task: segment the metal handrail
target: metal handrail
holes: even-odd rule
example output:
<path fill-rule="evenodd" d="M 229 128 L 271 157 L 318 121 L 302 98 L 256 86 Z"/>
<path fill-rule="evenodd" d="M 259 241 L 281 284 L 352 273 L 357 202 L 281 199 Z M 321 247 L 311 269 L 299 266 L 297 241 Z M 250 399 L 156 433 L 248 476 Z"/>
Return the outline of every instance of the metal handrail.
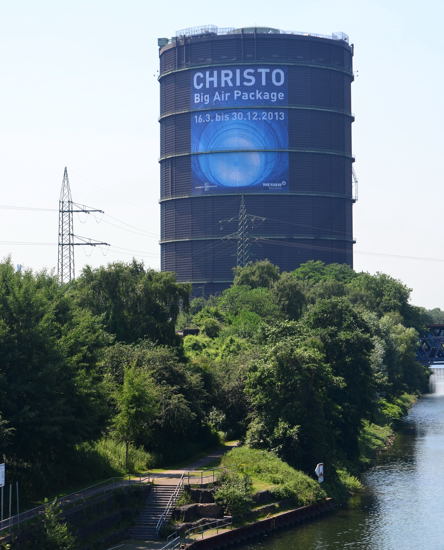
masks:
<path fill-rule="evenodd" d="M 205 25 L 207 26 L 194 27 L 183 29 L 176 32 L 176 36 L 170 39 L 169 43 L 181 38 L 203 35 L 214 34 L 219 36 L 224 35 L 251 33 L 255 31 L 261 34 L 278 34 L 304 36 L 335 40 L 341 40 L 348 43 L 349 39 L 348 35 L 342 32 L 334 32 L 330 35 L 300 31 L 290 31 L 265 27 L 237 28 L 231 27 L 223 28 L 212 25 Z"/>
<path fill-rule="evenodd" d="M 167 542 L 160 550 L 173 550 L 178 549 L 181 543 L 181 538 L 180 536 L 176 536 L 175 538 Z"/>
<path fill-rule="evenodd" d="M 183 473 L 174 491 L 169 500 L 165 509 L 159 519 L 156 525 L 156 532 L 158 536 L 160 530 L 167 519 L 169 514 L 174 506 L 177 499 L 183 487 L 184 483 L 184 479 L 185 473 Z"/>
<path fill-rule="evenodd" d="M 185 536 L 189 536 L 191 534 L 196 531 L 199 532 L 202 530 L 202 534 L 206 530 L 210 528 L 214 525 L 217 528 L 221 528 L 226 527 L 232 525 L 232 516 L 227 516 L 220 519 L 212 520 L 206 523 L 198 525 L 198 526 L 191 528 L 185 532 Z"/>
<path fill-rule="evenodd" d="M 165 546 L 159 550 L 176 549 L 182 541 L 182 539 L 187 537 L 194 531 L 198 531 L 202 529 L 202 533 L 213 525 L 217 528 L 223 528 L 228 526 L 232 526 L 232 516 L 226 516 L 223 518 L 212 520 L 189 529 L 185 532 L 184 537 L 180 535 L 180 531 L 176 531 L 167 537 L 167 542 Z M 177 544 L 174 547 L 173 543 Z"/>
<path fill-rule="evenodd" d="M 214 483 L 216 480 L 216 470 L 213 469 L 211 474 L 202 475 L 208 471 L 200 471 L 200 477 L 198 471 L 192 471 L 194 472 L 188 471 L 186 472 L 187 480 L 187 485 L 202 485 L 205 483 Z M 198 474 L 198 475 L 190 475 L 190 473 Z"/>
<path fill-rule="evenodd" d="M 59 498 L 55 497 L 48 502 L 11 516 L 0 521 L 0 532 L 4 531 L 17 524 L 33 518 L 43 512 L 48 505 L 56 498 L 61 505 L 67 505 L 78 500 L 85 500 L 90 497 L 116 489 L 118 487 L 122 487 L 134 484 L 139 484 L 151 482 L 151 476 L 149 475 L 141 477 L 141 474 L 138 479 L 127 479 L 120 477 L 112 477 L 92 485 Z M 97 489 L 103 485 L 103 491 L 93 491 Z M 89 495 L 85 493 L 92 491 Z"/>

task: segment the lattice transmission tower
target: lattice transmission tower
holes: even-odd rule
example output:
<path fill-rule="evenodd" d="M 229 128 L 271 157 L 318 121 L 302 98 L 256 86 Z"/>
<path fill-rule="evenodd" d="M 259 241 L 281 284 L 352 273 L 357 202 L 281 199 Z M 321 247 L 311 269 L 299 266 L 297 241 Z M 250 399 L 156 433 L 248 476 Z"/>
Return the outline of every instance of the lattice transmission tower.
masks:
<path fill-rule="evenodd" d="M 109 243 L 96 241 L 92 239 L 74 235 L 73 213 L 104 213 L 103 210 L 90 208 L 84 205 L 72 202 L 72 199 L 67 168 L 65 166 L 59 202 L 58 248 L 58 267 L 57 272 L 60 283 L 67 283 L 75 278 L 74 246 L 109 246 Z"/>
<path fill-rule="evenodd" d="M 250 219 L 247 213 L 244 196 L 242 194 L 241 199 L 238 220 L 237 243 L 237 266 L 244 267 L 250 260 Z"/>
<path fill-rule="evenodd" d="M 247 211 L 244 195 L 241 195 L 240 207 L 238 216 L 224 220 L 220 220 L 219 224 L 226 223 L 237 222 L 237 231 L 225 236 L 224 239 L 232 239 L 237 241 L 236 264 L 237 266 L 242 267 L 248 264 L 251 259 L 251 232 L 255 224 L 258 223 L 264 222 L 267 218 L 249 214 Z"/>

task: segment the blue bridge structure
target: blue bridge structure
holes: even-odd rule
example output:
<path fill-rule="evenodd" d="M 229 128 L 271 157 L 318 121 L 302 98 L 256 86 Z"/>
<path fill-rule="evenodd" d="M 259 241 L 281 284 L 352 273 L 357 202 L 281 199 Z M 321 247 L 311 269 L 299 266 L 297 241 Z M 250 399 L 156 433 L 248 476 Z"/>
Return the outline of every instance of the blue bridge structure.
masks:
<path fill-rule="evenodd" d="M 444 394 L 444 324 L 432 324 L 427 326 L 427 330 L 421 335 L 417 355 L 417 359 L 424 365 L 429 366 L 431 374 L 429 382 L 429 388 L 432 393 Z"/>
<path fill-rule="evenodd" d="M 421 335 L 417 355 L 417 359 L 423 364 L 432 367 L 440 367 L 444 368 L 444 324 L 432 324 L 427 326 L 427 330 Z"/>

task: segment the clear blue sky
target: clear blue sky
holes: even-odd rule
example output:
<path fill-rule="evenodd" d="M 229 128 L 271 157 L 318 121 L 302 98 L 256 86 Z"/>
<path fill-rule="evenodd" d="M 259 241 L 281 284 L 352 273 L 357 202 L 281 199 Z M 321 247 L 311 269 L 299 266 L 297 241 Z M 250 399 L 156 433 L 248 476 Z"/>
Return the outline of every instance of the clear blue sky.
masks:
<path fill-rule="evenodd" d="M 77 272 L 87 263 L 94 266 L 116 260 L 130 260 L 133 254 L 155 268 L 159 268 L 159 195 L 158 60 L 157 37 L 173 36 L 178 29 L 209 24 L 222 27 L 263 26 L 325 34 L 340 30 L 348 34 L 355 47 L 355 81 L 352 88 L 354 113 L 353 148 L 356 159 L 355 167 L 359 180 L 359 201 L 355 207 L 355 267 L 359 270 L 386 272 L 404 281 L 413 291 L 414 304 L 444 308 L 444 254 L 441 233 L 443 195 L 440 163 L 442 156 L 444 35 L 442 31 L 444 5 L 437 1 L 308 1 L 282 0 L 277 3 L 227 0 L 223 2 L 123 0 L 0 0 L 0 258 L 11 254 L 14 262 L 36 269 L 55 267 L 57 260 L 57 206 L 64 165 L 68 167 L 74 201 L 105 209 L 106 218 L 76 217 L 74 233 L 114 244 L 106 250 L 79 247 L 76 252 Z M 49 211 L 6 209 L 4 205 L 54 209 Z M 44 243 L 27 245 L 18 242 Z"/>

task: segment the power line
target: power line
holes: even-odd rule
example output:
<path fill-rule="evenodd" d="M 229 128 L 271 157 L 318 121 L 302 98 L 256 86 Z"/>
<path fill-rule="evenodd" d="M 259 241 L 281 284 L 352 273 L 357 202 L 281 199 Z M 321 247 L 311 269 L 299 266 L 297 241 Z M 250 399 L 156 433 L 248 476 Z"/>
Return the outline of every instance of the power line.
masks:
<path fill-rule="evenodd" d="M 444 262 L 444 258 L 416 256 L 410 255 L 404 255 L 381 252 L 354 250 L 353 253 L 360 255 L 378 256 L 402 260 L 420 261 L 441 263 Z M 287 246 L 299 248 L 314 248 L 328 251 L 335 250 L 342 250 L 337 248 L 301 243 L 297 243 L 279 242 L 275 240 L 257 237 L 252 236 L 253 242 L 265 242 L 268 244 L 274 244 L 280 246 Z M 13 245 L 22 246 L 56 246 L 58 242 L 18 241 L 6 241 L 0 241 L 0 246 L 9 246 Z M 150 254 L 146 251 L 125 248 L 114 245 L 109 245 L 111 249 L 115 249 L 122 252 L 131 253 L 136 253 L 142 255 L 156 257 L 157 253 Z M 219 239 L 215 242 L 210 243 L 201 250 L 199 255 L 205 254 L 212 249 L 219 248 L 221 244 L 226 244 L 227 238 Z M 232 240 L 236 239 L 232 236 Z"/>
<path fill-rule="evenodd" d="M 130 229 L 134 226 L 124 227 L 111 222 L 106 219 L 100 219 L 96 216 L 94 216 L 97 223 L 104 223 L 118 229 L 123 230 L 128 232 L 139 236 L 152 238 L 158 240 L 159 236 L 158 234 L 152 233 L 147 232 L 141 229 Z M 124 225 L 129 225 L 128 223 Z M 114 218 L 110 216 L 109 217 Z"/>
<path fill-rule="evenodd" d="M 304 243 L 291 243 L 287 241 L 282 241 L 258 237 L 252 239 L 253 240 L 279 246 L 284 246 L 305 249 L 314 249 L 326 251 L 344 251 L 340 248 L 330 247 L 319 245 Z M 404 260 L 424 261 L 431 262 L 444 262 L 444 258 L 424 257 L 418 256 L 394 254 L 381 252 L 375 252 L 354 250 L 353 253 L 356 254 L 376 256 L 380 256 L 397 259 Z"/>
<path fill-rule="evenodd" d="M 97 216 L 92 215 L 96 219 L 97 223 L 105 223 L 116 228 L 127 231 L 131 233 L 138 234 L 142 236 L 146 236 L 158 238 L 158 234 L 156 233 L 147 231 L 132 224 L 130 224 L 119 218 L 105 213 L 101 210 L 92 209 L 88 206 L 73 202 L 73 213 L 101 213 L 104 218 L 109 218 L 117 221 L 120 225 L 115 224 L 105 219 L 101 219 Z M 46 212 L 57 212 L 60 210 L 54 208 L 32 207 L 17 205 L 0 205 L 0 209 L 5 210 L 25 211 Z"/>
<path fill-rule="evenodd" d="M 110 245 L 112 249 L 121 250 L 121 251 L 137 253 L 137 254 L 141 253 L 146 255 L 148 251 L 144 250 L 140 250 L 130 249 L 124 247 L 120 247 L 115 245 Z M 158 256 L 158 254 L 153 254 L 148 254 L 154 256 Z"/>
<path fill-rule="evenodd" d="M 120 219 L 114 216 L 112 216 L 108 214 L 103 215 L 114 220 L 127 227 L 139 232 L 144 233 L 147 235 L 152 235 L 156 236 L 157 234 L 149 232 L 145 230 L 131 224 L 129 224 L 123 220 Z M 109 223 L 111 222 L 106 222 Z"/>
<path fill-rule="evenodd" d="M 8 205 L 0 205 L 0 209 L 9 210 L 15 210 L 32 211 L 53 212 L 57 212 L 58 210 L 59 209 L 51 208 L 29 207 L 28 206 Z"/>
<path fill-rule="evenodd" d="M 391 254 L 382 252 L 375 252 L 355 250 L 353 254 L 358 254 L 374 256 L 379 256 L 391 258 L 396 259 L 401 259 L 417 261 L 436 262 L 444 262 L 444 258 L 425 257 L 408 255 Z"/>
<path fill-rule="evenodd" d="M 57 245 L 57 242 L 45 242 L 25 241 L 0 241 L 0 245 L 20 245 L 41 246 L 53 246 Z"/>

